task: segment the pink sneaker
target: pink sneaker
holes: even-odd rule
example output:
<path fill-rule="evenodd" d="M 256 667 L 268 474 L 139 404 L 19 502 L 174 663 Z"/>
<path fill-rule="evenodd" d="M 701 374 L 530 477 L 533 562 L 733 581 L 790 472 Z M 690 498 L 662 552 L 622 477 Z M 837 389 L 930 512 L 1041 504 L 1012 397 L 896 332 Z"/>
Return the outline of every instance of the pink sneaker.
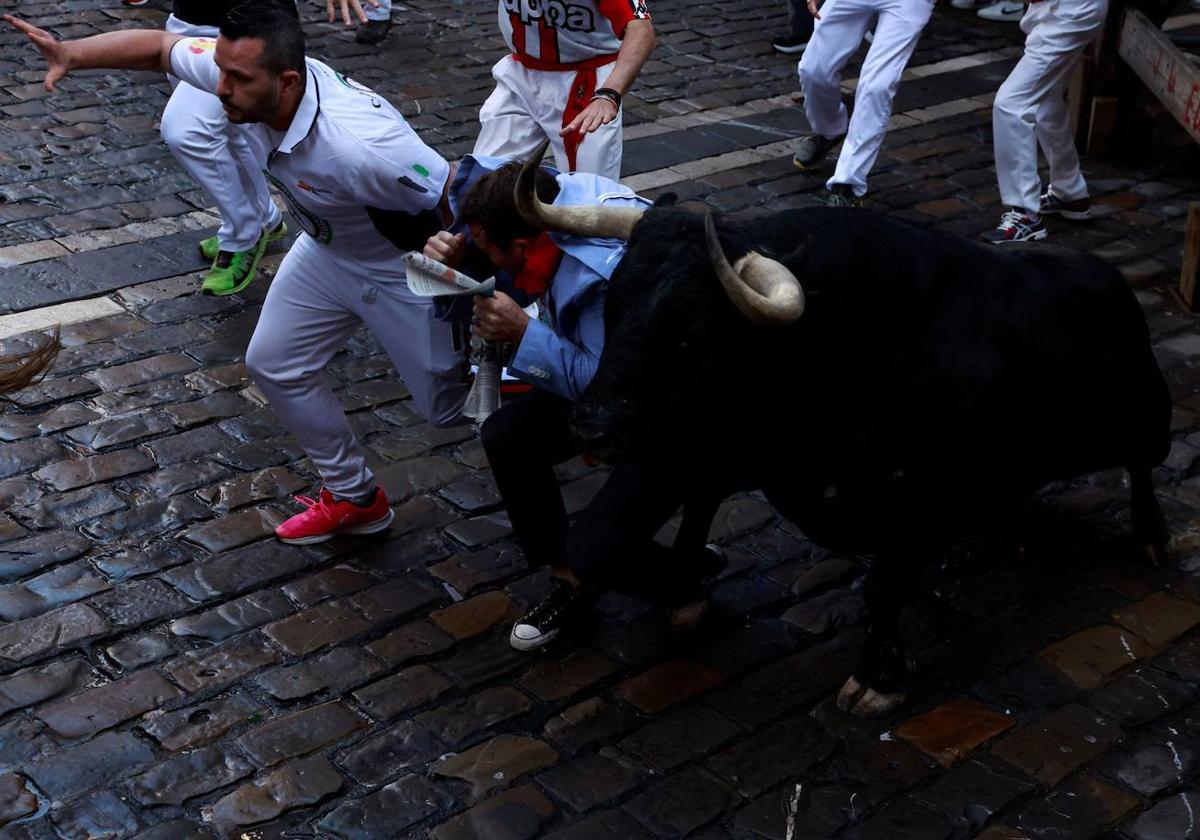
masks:
<path fill-rule="evenodd" d="M 382 487 L 377 487 L 374 501 L 368 506 L 360 506 L 348 501 L 337 501 L 327 489 L 322 488 L 317 499 L 298 495 L 294 498 L 306 507 L 304 511 L 286 520 L 276 528 L 275 533 L 282 542 L 293 544 L 311 544 L 325 541 L 339 534 L 370 534 L 386 529 L 395 518 Z"/>

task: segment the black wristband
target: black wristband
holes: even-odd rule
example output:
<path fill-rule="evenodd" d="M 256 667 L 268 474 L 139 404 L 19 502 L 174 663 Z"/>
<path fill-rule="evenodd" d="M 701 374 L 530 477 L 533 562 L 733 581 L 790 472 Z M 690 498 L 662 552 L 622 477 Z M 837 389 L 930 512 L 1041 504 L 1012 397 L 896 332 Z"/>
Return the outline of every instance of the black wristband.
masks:
<path fill-rule="evenodd" d="M 601 98 L 606 99 L 613 103 L 619 111 L 621 104 L 622 95 L 615 90 L 610 88 L 596 88 L 591 99 Z"/>

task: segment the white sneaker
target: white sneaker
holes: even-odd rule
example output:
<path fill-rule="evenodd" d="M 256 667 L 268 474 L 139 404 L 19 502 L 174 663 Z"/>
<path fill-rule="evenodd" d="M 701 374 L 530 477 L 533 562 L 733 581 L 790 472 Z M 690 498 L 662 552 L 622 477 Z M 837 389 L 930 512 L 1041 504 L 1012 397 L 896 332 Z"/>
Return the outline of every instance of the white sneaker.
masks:
<path fill-rule="evenodd" d="M 984 7 L 977 12 L 977 16 L 987 20 L 1005 22 L 1019 22 L 1025 11 L 1024 3 L 1011 0 L 1000 0 L 1000 1 Z"/>

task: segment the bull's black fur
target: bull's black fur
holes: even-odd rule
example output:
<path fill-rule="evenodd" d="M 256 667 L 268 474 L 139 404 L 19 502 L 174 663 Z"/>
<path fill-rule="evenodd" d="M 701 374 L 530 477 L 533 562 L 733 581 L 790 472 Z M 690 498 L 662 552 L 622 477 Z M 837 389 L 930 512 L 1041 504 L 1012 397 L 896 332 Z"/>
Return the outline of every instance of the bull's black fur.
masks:
<path fill-rule="evenodd" d="M 710 481 L 725 491 L 757 487 L 814 541 L 827 547 L 877 554 L 866 589 L 872 624 L 871 642 L 856 675 L 865 684 L 892 691 L 899 677 L 895 630 L 906 582 L 917 578 L 909 564 L 930 560 L 976 515 L 1010 505 L 1049 481 L 1113 467 L 1129 469 L 1134 492 L 1133 527 L 1138 542 L 1164 544 L 1165 526 L 1150 485 L 1150 472 L 1168 453 L 1171 405 L 1140 308 L 1120 273 L 1092 256 L 1044 246 L 987 246 L 862 210 L 816 209 L 786 211 L 750 223 L 717 225 L 730 262 L 751 249 L 783 261 L 800 279 L 808 300 L 800 320 L 776 329 L 755 326 L 737 312 L 721 289 L 705 252 L 702 218 L 681 208 L 651 208 L 636 228 L 627 255 L 612 278 L 606 305 L 606 345 L 598 371 L 577 409 L 574 426 L 590 450 L 610 457 L 652 450 L 657 458 L 669 453 L 693 481 Z"/>

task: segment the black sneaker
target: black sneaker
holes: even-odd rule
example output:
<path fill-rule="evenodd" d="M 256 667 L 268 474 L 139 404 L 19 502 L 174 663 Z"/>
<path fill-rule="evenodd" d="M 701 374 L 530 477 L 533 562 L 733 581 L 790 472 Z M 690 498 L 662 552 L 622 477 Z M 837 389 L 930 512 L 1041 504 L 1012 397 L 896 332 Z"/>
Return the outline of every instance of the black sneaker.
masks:
<path fill-rule="evenodd" d="M 365 23 L 359 25 L 356 31 L 355 40 L 359 43 L 373 45 L 382 42 L 388 34 L 392 26 L 391 19 L 385 20 L 369 20 Z"/>
<path fill-rule="evenodd" d="M 771 44 L 775 51 L 784 54 L 792 55 L 802 53 L 806 47 L 808 42 L 812 35 L 810 34 L 799 36 L 791 35 L 784 37 L 776 38 L 772 40 Z"/>
<path fill-rule="evenodd" d="M 862 206 L 862 200 L 855 195 L 852 187 L 846 184 L 835 184 L 828 190 L 829 194 L 825 205 L 831 207 L 856 208 Z"/>
<path fill-rule="evenodd" d="M 559 633 L 565 624 L 575 616 L 577 607 L 588 597 L 586 591 L 581 587 L 576 587 L 555 578 L 553 590 L 527 613 L 515 622 L 510 634 L 510 644 L 514 649 L 522 651 L 532 651 L 552 641 Z"/>
<path fill-rule="evenodd" d="M 814 133 L 805 135 L 800 138 L 796 153 L 793 158 L 793 163 L 799 170 L 807 170 L 813 168 L 821 162 L 829 151 L 841 143 L 845 135 L 829 138 Z"/>
<path fill-rule="evenodd" d="M 1066 201 L 1057 196 L 1049 187 L 1046 193 L 1041 196 L 1039 213 L 1043 216 L 1048 215 L 1057 215 L 1070 220 L 1083 220 L 1091 217 L 1090 198 L 1086 196 L 1076 200 Z"/>
<path fill-rule="evenodd" d="M 1013 208 L 1003 214 L 999 225 L 994 229 L 981 234 L 980 239 L 984 242 L 997 245 L 1017 242 L 1034 241 L 1044 239 L 1048 234 L 1041 217 L 1035 218 L 1029 215 L 1023 210 Z"/>

